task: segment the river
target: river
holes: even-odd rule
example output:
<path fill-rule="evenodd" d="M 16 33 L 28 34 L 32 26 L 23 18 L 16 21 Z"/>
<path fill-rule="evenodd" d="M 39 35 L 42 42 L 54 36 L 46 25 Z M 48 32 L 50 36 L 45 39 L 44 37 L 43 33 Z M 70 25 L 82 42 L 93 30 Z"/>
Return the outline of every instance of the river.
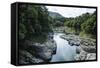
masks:
<path fill-rule="evenodd" d="M 55 40 L 57 45 L 57 49 L 56 54 L 52 56 L 51 62 L 57 62 L 70 61 L 74 61 L 74 57 L 76 54 L 76 46 L 71 46 L 67 43 L 69 42 L 65 40 L 60 37 L 60 36 L 64 34 L 62 33 L 55 33 L 54 36 L 54 40 Z"/>

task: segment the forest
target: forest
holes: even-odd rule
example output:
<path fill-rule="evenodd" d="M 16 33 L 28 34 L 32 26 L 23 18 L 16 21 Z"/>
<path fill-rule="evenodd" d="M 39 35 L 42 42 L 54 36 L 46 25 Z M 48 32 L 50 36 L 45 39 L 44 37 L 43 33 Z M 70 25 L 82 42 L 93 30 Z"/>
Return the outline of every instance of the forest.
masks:
<path fill-rule="evenodd" d="M 42 35 L 47 34 L 51 32 L 52 33 L 53 32 L 52 29 L 52 23 L 51 25 L 52 21 L 51 18 L 50 18 L 46 7 L 44 6 L 38 6 L 32 5 L 28 5 L 24 4 L 26 5 L 22 5 L 18 8 L 20 8 L 19 13 L 20 11 L 19 16 L 19 23 L 20 21 L 19 25 L 19 29 L 20 27 L 19 32 L 19 39 L 21 40 L 25 39 L 29 39 L 34 35 Z"/>
<path fill-rule="evenodd" d="M 79 16 L 73 18 L 69 17 L 71 18 L 60 17 L 62 16 L 54 17 L 53 15 L 53 17 L 49 15 L 50 12 L 48 10 L 45 6 L 41 6 L 29 5 L 22 5 L 20 6 L 21 10 L 18 12 L 20 12 L 19 16 L 20 14 L 19 20 L 20 18 L 19 22 L 20 20 L 19 27 L 20 27 L 19 32 L 20 39 L 28 38 L 30 36 L 34 34 L 35 35 L 46 34 L 47 32 L 47 34 L 51 32 L 53 32 L 53 27 L 57 27 L 62 26 L 72 28 L 76 30 L 76 32 L 78 31 L 93 35 L 96 35 L 97 31 L 96 30 L 96 24 L 97 26 L 96 21 L 96 10 L 93 14 L 87 13 L 83 14 Z M 65 31 L 66 33 L 66 30 Z"/>
<path fill-rule="evenodd" d="M 96 21 L 96 10 L 93 14 L 87 13 L 86 13 L 74 18 L 67 18 L 65 22 L 64 23 L 65 26 L 75 29 L 76 31 L 77 33 L 77 31 L 82 32 L 85 34 L 90 34 L 96 36 L 97 31 L 95 30 L 97 29 L 96 24 L 97 26 Z"/>

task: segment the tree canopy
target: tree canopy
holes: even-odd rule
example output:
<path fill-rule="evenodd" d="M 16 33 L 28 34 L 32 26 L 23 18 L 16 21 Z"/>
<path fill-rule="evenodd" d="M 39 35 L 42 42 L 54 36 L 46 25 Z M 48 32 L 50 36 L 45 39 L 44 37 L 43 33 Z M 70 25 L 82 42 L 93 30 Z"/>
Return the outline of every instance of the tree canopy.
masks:
<path fill-rule="evenodd" d="M 91 13 L 86 13 L 74 18 L 67 18 L 64 24 L 65 26 L 73 28 L 77 30 L 78 29 L 85 32 L 86 33 L 87 33 L 91 34 L 96 35 L 96 10 L 94 13 L 90 14 Z"/>
<path fill-rule="evenodd" d="M 19 13 L 19 38 L 20 40 L 23 39 L 27 38 L 33 35 L 41 35 L 39 34 L 43 35 L 41 34 L 46 33 L 52 32 L 51 25 L 50 23 L 52 22 L 50 18 L 46 7 L 41 5 L 42 6 L 33 5 L 25 4 L 21 4 L 23 5 L 19 5 L 19 10 L 20 8 Z"/>

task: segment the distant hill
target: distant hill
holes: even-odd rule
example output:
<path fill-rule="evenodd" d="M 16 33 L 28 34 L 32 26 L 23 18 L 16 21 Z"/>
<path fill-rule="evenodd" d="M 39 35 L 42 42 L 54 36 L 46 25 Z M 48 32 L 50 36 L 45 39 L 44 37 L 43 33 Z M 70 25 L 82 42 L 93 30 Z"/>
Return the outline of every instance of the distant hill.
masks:
<path fill-rule="evenodd" d="M 56 20 L 58 23 L 58 21 L 62 23 L 64 23 L 66 19 L 65 17 L 60 14 L 56 12 L 53 12 L 49 11 L 49 16 Z"/>
<path fill-rule="evenodd" d="M 53 12 L 49 11 L 49 16 L 51 16 L 53 18 L 64 18 L 62 15 L 56 12 Z"/>

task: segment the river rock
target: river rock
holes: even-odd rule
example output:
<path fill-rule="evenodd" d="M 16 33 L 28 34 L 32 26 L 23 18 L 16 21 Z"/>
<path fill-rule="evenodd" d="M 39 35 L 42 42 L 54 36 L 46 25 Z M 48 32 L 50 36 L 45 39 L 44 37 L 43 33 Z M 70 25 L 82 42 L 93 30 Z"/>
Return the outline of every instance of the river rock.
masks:
<path fill-rule="evenodd" d="M 69 35 L 63 35 L 60 37 L 68 41 L 68 42 L 72 47 L 74 45 L 79 46 L 80 45 L 80 41 L 81 41 L 79 37 L 76 35 L 71 34 Z"/>
<path fill-rule="evenodd" d="M 85 60 L 86 58 L 87 53 L 85 51 L 81 51 L 80 54 L 76 54 L 75 59 L 76 60 Z"/>
<path fill-rule="evenodd" d="M 81 48 L 85 51 L 91 53 L 96 53 L 96 40 L 87 38 L 81 38 L 81 43 L 80 41 L 81 45 Z"/>
<path fill-rule="evenodd" d="M 76 60 L 95 60 L 96 58 L 96 53 L 90 53 L 83 51 L 81 51 L 80 54 L 76 54 L 75 59 Z"/>
<path fill-rule="evenodd" d="M 62 35 L 61 38 L 62 38 L 68 41 L 68 42 L 71 46 L 76 45 L 77 46 L 76 49 L 76 53 L 75 60 L 92 60 L 96 59 L 96 40 L 91 38 L 88 38 L 80 37 L 77 35 L 71 34 L 67 34 L 69 35 Z"/>
<path fill-rule="evenodd" d="M 82 50 L 80 46 L 79 46 L 77 47 L 76 48 L 76 54 L 80 54 L 81 50 Z"/>
<path fill-rule="evenodd" d="M 87 53 L 87 57 L 86 60 L 95 60 L 96 58 L 96 53 L 89 53 L 88 55 Z"/>
<path fill-rule="evenodd" d="M 39 58 L 37 58 L 29 52 L 25 50 L 19 50 L 19 64 L 28 64 L 37 63 L 41 63 L 45 61 Z"/>
<path fill-rule="evenodd" d="M 96 53 L 96 47 L 94 46 L 89 46 L 81 45 L 81 48 L 85 51 L 89 53 Z"/>
<path fill-rule="evenodd" d="M 76 48 L 76 51 L 77 55 L 75 56 L 75 60 L 95 60 L 96 58 L 96 44 L 95 40 L 88 38 L 81 38 L 81 40 L 79 48 Z"/>
<path fill-rule="evenodd" d="M 19 51 L 20 54 L 19 56 L 20 56 L 20 60 L 19 60 L 20 64 L 27 64 L 27 63 L 41 63 L 41 62 L 49 62 L 51 60 L 53 54 L 56 54 L 57 45 L 56 45 L 56 42 L 51 38 L 51 39 L 48 39 L 44 43 L 33 42 L 33 41 L 27 40 L 25 41 L 25 44 L 23 45 L 24 51 L 21 50 L 21 51 Z M 26 59 L 26 57 L 28 58 Z M 28 60 L 27 60 L 28 59 Z"/>

